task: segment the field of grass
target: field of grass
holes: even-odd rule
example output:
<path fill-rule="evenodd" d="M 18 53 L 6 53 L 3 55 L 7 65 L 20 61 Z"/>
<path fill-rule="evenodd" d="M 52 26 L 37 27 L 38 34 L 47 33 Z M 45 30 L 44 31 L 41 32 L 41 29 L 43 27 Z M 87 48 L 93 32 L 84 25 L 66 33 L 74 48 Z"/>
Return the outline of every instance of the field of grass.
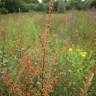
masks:
<path fill-rule="evenodd" d="M 42 34 L 42 40 L 40 40 L 41 33 L 45 31 L 45 27 L 47 19 L 47 14 L 41 13 L 22 13 L 16 14 L 0 15 L 0 96 L 96 96 L 96 12 L 94 11 L 71 11 L 63 14 L 52 14 L 51 23 L 51 28 L 48 34 Z M 7 75 L 3 73 L 7 70 L 8 74 Z M 46 52 L 45 56 L 43 56 L 44 54 L 44 50 L 45 48 Z M 43 67 L 42 65 L 42 61 L 45 65 Z M 46 63 L 43 62 L 42 58 L 43 59 L 44 59 Z M 33 70 L 32 72 L 28 72 L 32 69 Z M 41 44 L 42 42 L 47 44 Z M 43 70 L 45 72 L 40 72 Z M 5 77 L 5 79 L 2 78 Z"/>

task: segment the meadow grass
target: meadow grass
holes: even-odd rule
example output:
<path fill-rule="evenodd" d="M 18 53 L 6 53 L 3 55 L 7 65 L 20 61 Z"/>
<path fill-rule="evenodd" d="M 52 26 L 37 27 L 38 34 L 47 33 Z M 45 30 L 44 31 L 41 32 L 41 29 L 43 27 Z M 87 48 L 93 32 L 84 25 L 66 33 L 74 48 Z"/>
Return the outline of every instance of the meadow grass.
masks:
<path fill-rule="evenodd" d="M 64 75 L 57 85 L 53 88 L 53 91 L 46 95 L 44 96 L 79 96 L 79 95 L 84 93 L 84 92 L 80 90 L 82 89 L 83 91 L 83 85 L 87 86 L 86 82 L 89 84 L 86 80 L 90 73 L 96 73 L 95 70 L 94 72 L 96 65 L 95 66 L 96 54 L 96 13 L 91 11 L 71 11 L 63 14 L 52 14 L 52 21 L 50 32 L 48 33 L 47 40 L 48 45 L 46 50 L 47 52 L 46 60 L 48 64 L 45 69 L 45 71 L 48 67 L 52 72 L 52 77 L 48 76 L 52 79 L 58 72 L 63 71 Z M 0 61 L 0 72 L 1 74 L 6 66 L 7 66 L 10 74 L 10 78 L 15 82 L 18 71 L 20 68 L 20 61 L 22 57 L 22 53 L 23 54 L 27 52 L 31 54 L 32 56 L 32 61 L 34 64 L 34 69 L 38 69 L 42 65 L 38 64 L 41 62 L 41 51 L 42 49 L 40 43 L 40 35 L 44 30 L 47 18 L 47 14 L 43 13 L 42 14 L 34 13 L 20 13 L 18 14 L 1 15 L 0 18 Z M 85 90 L 87 90 L 87 95 L 85 94 L 83 95 L 86 96 L 96 96 L 96 74 L 92 78 L 92 85 L 91 83 L 89 87 L 88 85 L 88 89 L 84 89 Z M 0 96 L 14 96 L 13 94 L 9 95 L 8 91 L 9 89 L 2 82 L 4 81 L 0 80 L 0 86 L 1 84 L 0 91 Z M 84 80 L 85 80 L 85 84 L 84 85 Z M 38 96 L 36 95 L 31 95 L 34 96 Z"/>

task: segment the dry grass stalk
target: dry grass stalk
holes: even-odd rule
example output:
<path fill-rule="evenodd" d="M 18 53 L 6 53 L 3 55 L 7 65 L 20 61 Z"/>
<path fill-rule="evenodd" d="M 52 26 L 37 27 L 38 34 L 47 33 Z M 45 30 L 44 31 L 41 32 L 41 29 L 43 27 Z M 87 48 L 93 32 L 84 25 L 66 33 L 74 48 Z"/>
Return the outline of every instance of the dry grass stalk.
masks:
<path fill-rule="evenodd" d="M 92 72 L 91 72 L 87 79 L 83 82 L 84 84 L 82 89 L 81 90 L 80 96 L 88 96 L 88 92 L 89 88 L 90 87 L 95 74 Z"/>
<path fill-rule="evenodd" d="M 53 5 L 52 0 L 50 0 L 49 3 L 49 8 L 48 19 L 45 27 L 45 31 L 40 34 L 40 39 L 42 51 L 41 55 L 42 53 L 42 63 L 41 61 L 42 67 L 42 72 L 46 71 L 45 70 L 46 63 L 46 59 L 47 45 L 47 41 L 48 43 L 47 38 L 49 30 L 50 32 L 51 25 L 51 21 L 52 13 Z M 42 83 L 41 81 L 42 85 L 42 89 L 44 88 L 44 84 L 45 82 L 44 78 L 45 80 L 44 75 L 43 73 L 41 76 L 42 81 L 41 79 Z M 41 92 L 41 96 L 44 96 L 44 92 L 42 91 Z M 47 92 L 47 94 L 48 94 L 48 93 Z"/>

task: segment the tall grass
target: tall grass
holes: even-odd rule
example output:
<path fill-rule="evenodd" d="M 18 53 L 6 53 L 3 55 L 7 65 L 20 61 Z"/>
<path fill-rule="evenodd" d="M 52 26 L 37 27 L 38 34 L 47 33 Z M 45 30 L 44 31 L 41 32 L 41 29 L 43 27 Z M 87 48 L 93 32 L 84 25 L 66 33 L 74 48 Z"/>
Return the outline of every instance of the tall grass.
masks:
<path fill-rule="evenodd" d="M 0 18 L 1 18 L 0 25 L 0 96 L 95 96 L 96 94 L 96 59 L 96 50 L 95 43 L 96 39 L 95 35 L 96 31 L 96 25 L 95 21 L 96 19 L 95 12 L 86 11 L 73 11 L 67 12 L 63 14 L 53 14 L 51 13 L 52 9 L 52 3 L 49 3 L 49 14 L 37 14 L 37 12 L 35 15 L 31 13 L 21 14 L 22 13 L 17 14 L 1 15 Z M 47 19 L 46 17 L 48 15 Z"/>

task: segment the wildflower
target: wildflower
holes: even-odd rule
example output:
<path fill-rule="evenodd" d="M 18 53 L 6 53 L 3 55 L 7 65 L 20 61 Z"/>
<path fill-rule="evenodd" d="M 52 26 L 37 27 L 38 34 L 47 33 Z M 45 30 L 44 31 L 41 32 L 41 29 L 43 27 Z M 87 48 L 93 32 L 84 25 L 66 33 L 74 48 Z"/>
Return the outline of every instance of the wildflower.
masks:
<path fill-rule="evenodd" d="M 37 65 L 39 63 L 36 62 L 33 64 Z"/>
<path fill-rule="evenodd" d="M 74 50 L 71 48 L 69 48 L 68 51 L 71 52 Z"/>
<path fill-rule="evenodd" d="M 86 57 L 87 53 L 88 52 L 80 52 L 80 54 L 82 57 Z"/>
<path fill-rule="evenodd" d="M 41 82 L 37 81 L 37 83 L 36 81 L 37 85 L 41 85 Z"/>
<path fill-rule="evenodd" d="M 70 73 L 72 73 L 72 70 L 70 69 L 67 71 Z"/>

